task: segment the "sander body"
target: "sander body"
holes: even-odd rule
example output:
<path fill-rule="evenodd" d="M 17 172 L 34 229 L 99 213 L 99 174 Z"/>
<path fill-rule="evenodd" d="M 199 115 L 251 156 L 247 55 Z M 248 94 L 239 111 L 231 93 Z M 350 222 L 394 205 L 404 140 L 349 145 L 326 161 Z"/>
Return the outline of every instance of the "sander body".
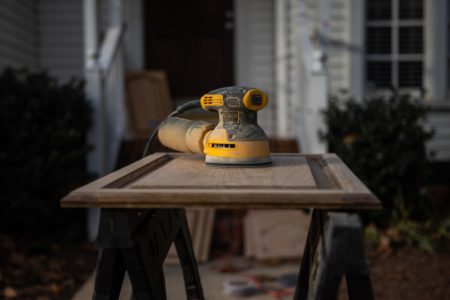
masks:
<path fill-rule="evenodd" d="M 230 165 L 258 165 L 271 163 L 269 143 L 266 134 L 257 122 L 257 112 L 267 105 L 267 94 L 257 89 L 238 86 L 232 86 L 214 90 L 202 96 L 198 103 L 204 110 L 218 112 L 218 121 L 216 125 L 209 122 L 188 120 L 174 115 L 169 117 L 161 123 L 158 132 L 158 137 L 161 143 L 170 148 L 183 152 L 205 154 L 207 164 Z"/>

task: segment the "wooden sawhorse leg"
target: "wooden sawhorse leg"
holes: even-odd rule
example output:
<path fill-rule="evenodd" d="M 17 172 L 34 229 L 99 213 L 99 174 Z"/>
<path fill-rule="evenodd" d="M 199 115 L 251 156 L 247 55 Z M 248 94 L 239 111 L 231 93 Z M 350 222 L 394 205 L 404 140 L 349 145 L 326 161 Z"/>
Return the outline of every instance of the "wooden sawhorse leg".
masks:
<path fill-rule="evenodd" d="M 336 299 L 340 283 L 344 275 L 346 279 L 348 294 L 350 300 L 357 299 L 373 299 L 373 295 L 368 268 L 366 262 L 361 224 L 357 215 L 347 213 L 327 212 L 319 210 L 314 210 L 312 216 L 304 253 L 299 274 L 299 278 L 294 297 L 295 300 L 317 299 Z"/>
<path fill-rule="evenodd" d="M 113 300 L 118 299 L 125 272 L 128 272 L 133 289 L 134 300 L 148 299 L 161 300 L 166 299 L 166 294 L 163 270 L 163 263 L 173 241 L 175 244 L 183 271 L 188 300 L 204 300 L 197 264 L 192 248 L 191 238 L 188 228 L 184 209 L 164 209 L 142 210 L 110 209 L 102 209 L 98 237 L 98 244 L 100 248 L 93 299 L 98 300 Z"/>

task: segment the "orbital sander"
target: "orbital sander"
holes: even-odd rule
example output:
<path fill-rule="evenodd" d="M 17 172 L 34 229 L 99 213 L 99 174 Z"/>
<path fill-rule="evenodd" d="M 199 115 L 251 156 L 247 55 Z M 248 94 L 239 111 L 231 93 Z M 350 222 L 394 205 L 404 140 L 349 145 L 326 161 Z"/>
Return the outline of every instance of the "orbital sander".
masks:
<path fill-rule="evenodd" d="M 259 89 L 237 86 L 230 86 L 210 91 L 198 100 L 191 101 L 179 107 L 162 122 L 152 135 L 146 148 L 157 132 L 160 142 L 170 148 L 181 152 L 206 154 L 205 163 L 215 165 L 234 165 L 242 166 L 271 164 L 269 143 L 266 134 L 257 122 L 257 112 L 267 105 L 267 95 Z M 216 125 L 210 122 L 184 119 L 178 116 L 181 112 L 200 107 L 204 110 L 218 112 L 219 121 Z"/>

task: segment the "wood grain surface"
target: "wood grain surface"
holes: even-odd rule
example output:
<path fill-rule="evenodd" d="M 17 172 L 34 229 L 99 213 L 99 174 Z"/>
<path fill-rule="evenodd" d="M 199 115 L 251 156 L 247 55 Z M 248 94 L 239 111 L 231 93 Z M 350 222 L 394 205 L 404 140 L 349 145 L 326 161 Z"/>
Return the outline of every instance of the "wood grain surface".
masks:
<path fill-rule="evenodd" d="M 163 188 L 193 188 L 206 189 L 229 188 L 241 189 L 246 188 L 270 188 L 279 189 L 286 188 L 307 189 L 316 188 L 316 185 L 305 157 L 299 156 L 290 157 L 284 156 L 274 156 L 272 165 L 257 167 L 237 167 L 209 166 L 204 164 L 204 158 L 199 156 L 183 156 L 172 160 L 163 167 L 155 170 L 151 176 L 146 176 L 131 184 L 130 188 L 140 188 L 144 189 Z"/>
<path fill-rule="evenodd" d="M 313 155 L 289 154 L 272 154 L 273 165 L 261 167 L 214 167 L 205 165 L 203 156 L 198 155 L 171 153 L 155 153 L 91 183 L 73 191 L 60 202 L 63 207 L 153 208 L 180 207 L 252 208 L 311 208 L 334 209 L 377 209 L 381 207 L 381 203 L 344 164 L 335 154 Z"/>

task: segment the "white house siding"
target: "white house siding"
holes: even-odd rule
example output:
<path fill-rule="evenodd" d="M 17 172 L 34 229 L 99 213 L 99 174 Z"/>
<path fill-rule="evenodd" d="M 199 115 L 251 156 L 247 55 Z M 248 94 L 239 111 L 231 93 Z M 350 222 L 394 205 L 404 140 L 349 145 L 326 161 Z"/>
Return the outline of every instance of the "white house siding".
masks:
<path fill-rule="evenodd" d="M 98 1 L 99 21 L 99 30 L 101 35 L 105 34 L 108 28 L 109 22 L 110 16 L 109 18 L 109 13 L 110 7 L 109 0 L 100 0 Z"/>
<path fill-rule="evenodd" d="M 66 81 L 75 76 L 80 77 L 83 75 L 83 68 L 84 64 L 83 57 L 83 24 L 82 7 L 83 1 L 79 0 L 38 0 L 37 3 L 38 28 L 39 32 L 39 46 L 38 55 L 39 67 L 46 69 L 55 76 L 62 82 Z"/>
<path fill-rule="evenodd" d="M 300 125 L 296 123 L 296 114 L 299 114 L 300 106 L 299 99 L 300 101 L 300 96 L 297 90 L 304 87 L 303 83 L 299 81 L 299 64 L 300 60 L 299 53 L 299 45 L 298 32 L 297 28 L 298 24 L 297 20 L 299 12 L 298 1 L 296 0 L 292 0 L 288 2 L 287 8 L 288 12 L 286 21 L 288 22 L 287 31 L 287 87 L 288 85 L 287 102 L 288 108 L 286 117 L 288 121 L 287 126 L 287 131 L 286 136 L 292 138 L 296 137 L 297 127 Z M 311 14 L 314 10 L 311 5 L 308 10 L 306 17 L 311 18 Z"/>
<path fill-rule="evenodd" d="M 428 143 L 427 148 L 430 151 L 434 152 L 435 157 L 433 158 L 439 161 L 450 161 L 450 107 L 448 107 L 440 111 L 438 110 L 434 111 L 429 114 L 428 119 L 427 125 L 434 129 L 434 136 L 432 140 Z"/>
<path fill-rule="evenodd" d="M 320 19 L 319 10 L 319 5 L 318 0 L 300 0 L 305 2 L 307 11 L 299 13 L 309 19 L 311 26 L 310 31 L 313 39 L 318 39 L 318 27 L 325 30 L 319 34 L 325 35 L 326 44 L 327 46 L 326 50 L 327 69 L 329 76 L 329 83 L 330 93 L 343 89 L 347 90 L 349 88 L 348 71 L 348 58 L 350 54 L 349 50 L 348 33 L 348 12 L 349 0 L 328 0 L 325 4 L 329 6 L 329 18 L 325 20 Z M 291 13 L 297 14 L 296 9 L 291 9 Z M 295 6 L 295 2 L 299 0 L 289 2 Z"/>
<path fill-rule="evenodd" d="M 342 89 L 348 90 L 349 86 L 348 77 L 348 70 L 349 62 L 348 57 L 350 53 L 348 46 L 349 44 L 346 39 L 348 35 L 348 8 L 349 2 L 346 0 L 330 0 L 329 4 L 330 6 L 330 15 L 328 33 L 328 61 L 327 65 L 330 79 L 330 93 L 332 93 Z"/>
<path fill-rule="evenodd" d="M 267 107 L 258 113 L 258 117 L 259 123 L 270 137 L 275 133 L 275 107 L 276 99 L 274 99 L 274 25 L 273 0 L 235 0 L 235 7 L 236 14 L 235 43 L 236 49 L 235 54 L 236 60 L 235 64 L 236 76 L 236 84 L 260 88 L 269 94 L 269 103 Z"/>
<path fill-rule="evenodd" d="M 0 70 L 7 66 L 18 67 L 26 66 L 33 69 L 36 65 L 37 57 L 36 22 L 36 15 L 35 2 L 32 0 L 24 0 L 20 1 L 14 0 L 0 0 Z"/>
<path fill-rule="evenodd" d="M 303 108 L 300 99 L 303 92 L 310 83 L 304 82 L 305 76 L 301 71 L 307 71 L 298 64 L 301 63 L 299 45 L 299 36 L 298 26 L 299 18 L 304 19 L 301 24 L 309 24 L 308 31 L 313 42 L 318 44 L 319 40 L 318 32 L 321 30 L 320 34 L 325 36 L 327 48 L 323 49 L 326 53 L 329 92 L 332 93 L 342 89 L 348 89 L 348 57 L 349 57 L 347 37 L 347 10 L 348 0 L 331 0 L 326 3 L 329 7 L 330 17 L 324 20 L 320 20 L 319 5 L 317 0 L 291 0 L 287 2 L 287 59 L 287 87 L 288 85 L 287 101 L 288 109 L 286 117 L 288 120 L 286 137 L 295 137 L 297 133 L 299 124 L 297 116 Z"/>

